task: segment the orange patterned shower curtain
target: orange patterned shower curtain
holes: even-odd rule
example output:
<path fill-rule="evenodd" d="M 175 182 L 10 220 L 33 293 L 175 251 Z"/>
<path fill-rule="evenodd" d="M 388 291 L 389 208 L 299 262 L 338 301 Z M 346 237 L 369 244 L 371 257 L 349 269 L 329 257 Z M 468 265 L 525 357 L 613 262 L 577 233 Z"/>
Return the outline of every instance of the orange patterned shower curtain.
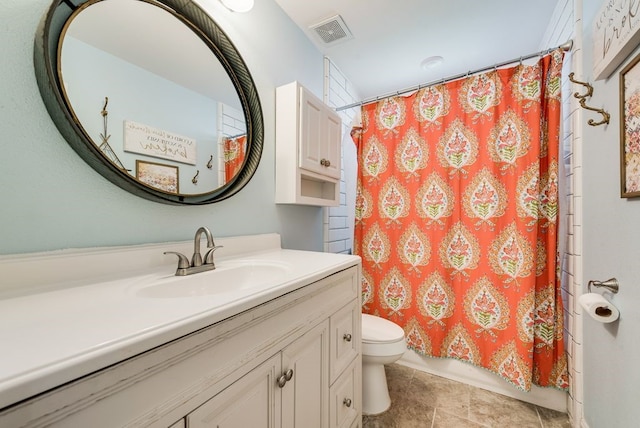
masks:
<path fill-rule="evenodd" d="M 355 252 L 363 258 L 363 311 L 389 319 L 404 327 L 409 347 L 423 355 L 461 360 L 491 370 L 521 390 L 529 390 L 532 384 L 565 390 L 568 386 L 567 364 L 563 340 L 563 310 L 557 271 L 558 178 L 562 53 L 559 49 L 539 59 L 537 64 L 501 69 L 420 90 L 410 96 L 389 98 L 362 107 L 362 127 L 351 132 L 357 145 L 359 170 L 356 203 Z"/>
<path fill-rule="evenodd" d="M 238 173 L 244 162 L 246 149 L 246 134 L 225 138 L 223 142 L 225 174 L 225 182 L 227 183 Z"/>

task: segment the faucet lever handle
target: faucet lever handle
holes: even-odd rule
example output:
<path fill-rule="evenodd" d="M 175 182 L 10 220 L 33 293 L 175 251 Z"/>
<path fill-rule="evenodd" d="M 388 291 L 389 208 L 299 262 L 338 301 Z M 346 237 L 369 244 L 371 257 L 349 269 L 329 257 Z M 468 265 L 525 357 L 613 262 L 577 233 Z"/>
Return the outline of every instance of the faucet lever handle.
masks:
<path fill-rule="evenodd" d="M 208 247 L 208 251 L 205 255 L 204 262 L 206 264 L 210 264 L 214 265 L 213 253 L 218 249 L 224 247 L 221 245 L 217 246 L 215 245 L 212 247 Z"/>
<path fill-rule="evenodd" d="M 184 255 L 178 252 L 172 251 L 167 251 L 163 253 L 166 254 L 173 254 L 177 255 L 179 260 L 178 263 L 178 269 L 189 268 L 190 264 L 188 258 Z"/>

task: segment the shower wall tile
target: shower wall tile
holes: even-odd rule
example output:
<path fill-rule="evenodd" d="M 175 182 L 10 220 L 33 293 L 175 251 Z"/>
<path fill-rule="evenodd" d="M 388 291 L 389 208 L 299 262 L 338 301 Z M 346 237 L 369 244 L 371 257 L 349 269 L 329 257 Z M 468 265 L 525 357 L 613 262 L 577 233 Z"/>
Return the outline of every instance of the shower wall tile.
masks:
<path fill-rule="evenodd" d="M 573 192 L 574 196 L 583 196 L 583 183 L 581 179 L 575 179 L 573 182 Z M 582 170 L 581 166 L 576 165 L 574 169 L 574 174 L 576 178 L 582 176 Z M 578 163 L 579 159 L 576 155 L 575 160 L 576 158 L 576 163 Z"/>
<path fill-rule="evenodd" d="M 326 252 L 346 253 L 351 251 L 353 242 L 352 231 L 352 226 L 347 224 L 348 219 L 346 186 L 344 179 L 344 170 L 345 160 L 343 155 L 342 178 L 340 184 L 340 206 L 323 209 L 325 214 L 324 225 L 324 248 Z M 324 78 L 324 100 L 330 107 L 339 107 L 353 103 L 357 101 L 357 95 L 348 79 L 329 59 L 325 57 Z M 343 122 L 343 135 L 348 132 L 357 111 L 356 107 L 338 112 Z"/>
<path fill-rule="evenodd" d="M 328 218 L 328 225 L 330 229 L 337 229 L 346 228 L 347 226 L 347 218 L 345 217 L 337 217 L 333 216 Z"/>
<path fill-rule="evenodd" d="M 574 269 L 573 274 L 574 278 L 574 282 L 578 288 L 574 288 L 574 295 L 578 296 L 582 294 L 581 287 L 584 282 L 583 273 L 583 268 L 582 245 L 582 226 L 579 226 L 577 220 L 574 225 L 574 239 L 578 242 L 580 246 L 576 245 L 576 253 L 573 258 L 574 260 Z"/>
<path fill-rule="evenodd" d="M 573 342 L 573 335 L 575 326 L 574 324 L 575 320 L 574 315 L 572 310 L 568 310 L 566 309 L 564 310 L 565 328 L 566 332 Z"/>
<path fill-rule="evenodd" d="M 574 250 L 573 255 L 578 256 L 582 255 L 582 247 L 583 249 L 582 242 L 582 233 L 576 233 L 578 234 L 574 234 Z M 574 222 L 576 225 L 581 224 L 576 221 L 576 216 L 574 214 Z M 577 219 L 578 220 L 580 220 L 581 216 Z M 578 226 L 576 227 L 580 227 L 582 226 Z"/>
<path fill-rule="evenodd" d="M 568 208 L 567 210 L 568 214 L 573 214 L 575 211 L 575 200 L 573 197 L 569 197 L 571 198 L 568 198 Z M 574 174 L 572 173 L 568 175 L 568 179 L 574 180 Z M 573 219 L 571 219 L 572 221 L 568 223 L 569 227 L 573 225 Z M 568 230 L 571 232 L 571 229 Z"/>

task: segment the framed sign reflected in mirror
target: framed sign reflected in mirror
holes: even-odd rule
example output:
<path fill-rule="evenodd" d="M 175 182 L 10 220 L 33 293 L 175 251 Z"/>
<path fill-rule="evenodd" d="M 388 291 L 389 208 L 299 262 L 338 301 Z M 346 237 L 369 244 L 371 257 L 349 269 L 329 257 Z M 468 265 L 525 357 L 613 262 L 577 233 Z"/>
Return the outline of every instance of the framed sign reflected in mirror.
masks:
<path fill-rule="evenodd" d="M 169 165 L 137 160 L 136 163 L 136 178 L 142 182 L 156 189 L 169 193 L 179 194 L 179 180 L 178 167 Z"/>
<path fill-rule="evenodd" d="M 637 55 L 620 73 L 620 110 L 621 114 L 620 127 L 621 152 L 620 159 L 621 189 L 621 198 L 640 197 L 640 63 L 640 55 Z"/>

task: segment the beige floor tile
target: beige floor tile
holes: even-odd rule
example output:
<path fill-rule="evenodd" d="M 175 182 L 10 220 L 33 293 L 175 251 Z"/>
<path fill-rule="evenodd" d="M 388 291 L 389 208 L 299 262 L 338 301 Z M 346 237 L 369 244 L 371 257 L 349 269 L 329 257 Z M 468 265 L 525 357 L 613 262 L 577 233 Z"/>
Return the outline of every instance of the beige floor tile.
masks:
<path fill-rule="evenodd" d="M 493 427 L 541 428 L 541 423 L 535 405 L 527 403 L 489 391 L 477 388 L 472 388 L 471 393 L 469 419 L 475 422 Z"/>
<path fill-rule="evenodd" d="M 396 364 L 385 367 L 391 402 L 391 406 L 389 410 L 381 415 L 373 416 L 367 416 L 363 418 L 363 428 L 416 428 L 431 427 L 434 409 L 429 400 L 424 400 L 425 392 L 415 387 L 412 383 L 415 370 Z"/>
<path fill-rule="evenodd" d="M 422 372 L 416 371 L 409 387 L 411 394 L 421 396 L 424 401 L 436 408 L 445 410 L 449 413 L 468 418 L 470 401 L 470 393 L 471 389 L 469 385 L 453 381 L 448 379 Z"/>
<path fill-rule="evenodd" d="M 571 428 L 567 414 L 540 407 L 498 394 L 416 370 L 397 364 L 386 366 L 387 380 L 391 398 L 391 409 L 380 415 L 363 417 L 363 428 L 542 428 Z"/>
<path fill-rule="evenodd" d="M 543 428 L 571 428 L 571 424 L 569 418 L 567 414 L 550 409 L 539 407 L 537 409 L 541 419 Z"/>
<path fill-rule="evenodd" d="M 458 415 L 448 413 L 444 410 L 438 408 L 435 412 L 433 424 L 430 428 L 486 428 L 486 425 L 482 425 L 471 421 Z"/>
<path fill-rule="evenodd" d="M 432 424 L 434 409 L 423 405 L 415 405 L 409 402 L 406 403 L 400 400 L 399 402 L 393 403 L 388 411 L 380 415 L 370 416 L 363 416 L 363 428 L 430 428 Z"/>

